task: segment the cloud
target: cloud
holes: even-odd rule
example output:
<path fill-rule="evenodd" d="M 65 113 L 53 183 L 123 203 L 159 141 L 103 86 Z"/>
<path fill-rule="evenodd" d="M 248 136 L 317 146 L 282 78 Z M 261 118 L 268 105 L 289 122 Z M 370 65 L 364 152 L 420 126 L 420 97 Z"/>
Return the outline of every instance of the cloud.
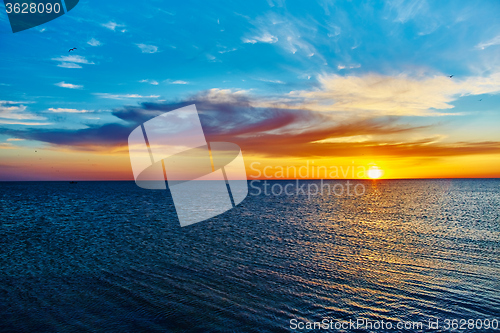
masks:
<path fill-rule="evenodd" d="M 249 43 L 253 44 L 257 43 L 257 40 L 254 39 L 242 38 L 242 42 L 245 43 Z"/>
<path fill-rule="evenodd" d="M 65 62 L 61 63 L 57 65 L 58 67 L 67 68 L 81 68 L 83 67 L 79 65 L 74 63 L 63 63 Z"/>
<path fill-rule="evenodd" d="M 121 24 L 117 24 L 116 22 L 110 21 L 110 22 L 103 24 L 100 25 L 110 30 L 115 31 L 116 31 L 116 27 L 117 28 L 125 27 L 125 25 Z M 124 28 L 123 30 L 122 28 L 121 32 L 125 32 Z"/>
<path fill-rule="evenodd" d="M 338 121 L 323 113 L 306 110 L 254 107 L 255 101 L 244 93 L 236 91 L 213 89 L 195 95 L 185 101 L 166 103 L 157 103 L 145 102 L 135 106 L 127 106 L 113 111 L 113 115 L 125 122 L 118 124 L 98 125 L 79 130 L 57 129 L 4 130 L 5 134 L 20 139 L 43 141 L 50 144 L 73 147 L 77 149 L 107 151 L 126 151 L 127 137 L 136 126 L 156 116 L 189 104 L 195 103 L 199 111 L 202 125 L 208 141 L 229 141 L 240 145 L 245 154 L 254 154 L 275 157 L 312 157 L 351 156 L 424 157 L 457 156 L 481 154 L 500 154 L 500 141 L 440 143 L 438 138 L 433 137 L 416 140 L 377 140 L 377 136 L 398 135 L 406 136 L 424 128 L 399 124 L 399 117 L 388 117 L 376 119 L 356 119 L 349 121 Z M 364 138 L 361 140 L 331 140 L 335 138 Z"/>
<path fill-rule="evenodd" d="M 52 60 L 56 61 L 67 62 L 85 64 L 95 64 L 92 62 L 88 61 L 85 57 L 78 55 L 70 55 L 68 56 L 64 56 L 57 58 L 53 58 Z"/>
<path fill-rule="evenodd" d="M 313 90 L 292 91 L 287 97 L 282 99 L 283 104 L 293 108 L 305 108 L 317 111 L 345 113 L 346 116 L 358 115 L 371 116 L 395 115 L 400 116 L 434 116 L 453 115 L 453 113 L 438 111 L 450 109 L 454 107 L 451 103 L 461 96 L 474 95 L 500 92 L 500 72 L 486 77 L 470 77 L 466 79 L 451 79 L 444 75 L 416 78 L 405 75 L 387 76 L 372 74 L 357 76 L 324 75 L 319 77 L 319 87 Z"/>
<path fill-rule="evenodd" d="M 93 111 L 87 110 L 83 110 L 64 108 L 49 108 L 48 110 L 54 113 L 88 113 Z"/>
<path fill-rule="evenodd" d="M 387 1 L 386 5 L 393 10 L 394 10 L 396 15 L 395 20 L 396 22 L 405 23 L 413 19 L 419 15 L 428 13 L 429 9 L 426 1 L 414 1 L 396 0 L 391 1 Z"/>
<path fill-rule="evenodd" d="M 88 61 L 85 57 L 77 55 L 70 55 L 66 56 L 62 56 L 57 58 L 52 58 L 53 61 L 57 61 L 61 63 L 56 66 L 60 67 L 67 68 L 81 68 L 83 67 L 78 64 L 83 64 L 90 65 L 94 64 L 94 62 Z"/>
<path fill-rule="evenodd" d="M 95 47 L 98 46 L 102 45 L 102 43 L 94 38 L 92 38 L 86 43 L 88 44 Z"/>
<path fill-rule="evenodd" d="M 40 141 L 56 145 L 93 150 L 102 150 L 107 147 L 122 146 L 126 141 L 128 136 L 133 128 L 129 126 L 118 124 L 105 124 L 107 125 L 97 126 L 90 125 L 86 128 L 77 130 L 57 129 L 31 129 L 28 131 L 6 129 L 5 132 L 20 139 Z"/>
<path fill-rule="evenodd" d="M 127 138 L 131 130 L 140 124 L 160 114 L 194 103 L 200 111 L 200 118 L 208 141 L 228 141 L 238 143 L 248 152 L 266 155 L 276 155 L 289 154 L 295 144 L 305 149 L 321 146 L 317 141 L 334 137 L 404 133 L 418 129 L 413 127 L 397 124 L 395 119 L 375 120 L 359 120 L 348 123 L 338 123 L 331 117 L 323 113 L 304 110 L 253 106 L 257 103 L 246 91 L 223 89 L 211 89 L 192 96 L 184 101 L 165 103 L 144 102 L 136 106 L 127 106 L 114 110 L 112 114 L 123 122 L 116 124 L 109 124 L 78 130 L 64 130 L 60 129 L 19 131 L 9 131 L 5 133 L 17 138 L 43 141 L 52 144 L 76 146 L 80 148 L 102 150 L 126 146 Z M 280 147 L 286 143 L 290 148 Z"/>
<path fill-rule="evenodd" d="M 35 126 L 43 126 L 50 125 L 53 123 L 48 123 L 30 122 L 14 121 L 4 120 L 0 119 L 0 124 L 11 125 L 16 125 Z"/>
<path fill-rule="evenodd" d="M 430 105 L 450 106 L 449 101 L 439 98 L 429 101 L 421 101 L 417 96 L 425 95 L 428 91 L 421 87 L 429 84 L 433 90 L 440 86 L 446 86 L 445 81 L 435 78 L 414 80 L 404 76 L 393 78 L 373 76 L 355 78 L 351 77 L 324 76 L 319 90 L 298 92 L 298 98 L 305 98 L 300 102 L 309 107 L 299 108 L 299 103 L 283 102 L 272 96 L 253 96 L 247 90 L 213 89 L 202 91 L 183 100 L 159 102 L 142 102 L 135 106 L 126 105 L 113 111 L 112 115 L 117 118 L 117 123 L 90 126 L 80 130 L 56 129 L 3 130 L 4 134 L 17 138 L 41 141 L 56 145 L 71 146 L 80 149 L 103 151 L 126 151 L 127 137 L 133 129 L 148 120 L 161 114 L 191 104 L 196 104 L 207 141 L 227 141 L 239 144 L 245 154 L 274 157 L 324 157 L 339 156 L 431 157 L 485 154 L 500 154 L 500 142 L 493 141 L 471 142 L 441 142 L 442 136 L 422 136 L 421 132 L 436 127 L 429 125 L 414 126 L 404 123 L 404 116 L 387 116 L 381 111 L 383 103 L 393 103 L 394 98 L 413 115 L 415 109 L 420 112 Z M 493 91 L 496 83 L 493 77 L 455 82 L 450 87 L 444 87 L 445 95 L 471 90 L 471 85 L 475 84 L 478 91 Z M 334 96 L 335 101 L 350 109 L 346 117 L 321 109 L 322 103 L 332 101 L 332 91 L 344 85 L 344 89 Z M 146 98 L 152 96 L 100 94 L 107 98 L 124 99 Z M 313 96 L 300 96 L 309 93 L 317 94 Z M 379 95 L 388 89 L 387 95 Z M 312 98 L 319 99 L 313 103 Z"/>
<path fill-rule="evenodd" d="M 55 85 L 63 88 L 76 89 L 81 89 L 84 87 L 81 85 L 76 85 L 68 83 L 66 83 L 63 81 L 61 82 L 55 84 Z"/>
<path fill-rule="evenodd" d="M 331 40 L 325 36 L 318 35 L 318 22 L 312 19 L 299 19 L 289 14 L 281 15 L 272 13 L 258 17 L 250 23 L 255 27 L 241 40 L 245 43 L 265 43 L 274 44 L 289 53 L 296 54 L 310 58 L 314 56 L 323 64 L 327 63 L 325 59 L 314 46 L 316 44 L 331 44 Z"/>
<path fill-rule="evenodd" d="M 30 113 L 26 111 L 27 109 L 23 102 L 9 101 L 0 101 L 0 123 L 4 124 L 23 125 L 43 125 L 40 123 L 35 123 L 25 122 L 25 120 L 45 120 L 46 118 L 41 116 Z"/>
<path fill-rule="evenodd" d="M 219 50 L 218 53 L 222 54 L 237 51 L 235 50 L 239 50 L 237 48 L 233 48 L 229 49 L 228 48 L 224 46 L 223 48 L 224 48 L 223 50 Z"/>
<path fill-rule="evenodd" d="M 284 84 L 286 83 L 280 80 L 275 80 L 267 79 L 259 78 L 261 79 L 257 79 L 257 80 L 270 83 Z"/>
<path fill-rule="evenodd" d="M 157 95 L 150 95 L 148 96 L 136 94 L 119 94 L 99 93 L 94 93 L 94 95 L 95 95 L 102 98 L 111 99 L 115 99 L 119 100 L 124 99 L 147 99 L 158 98 L 161 96 Z"/>
<path fill-rule="evenodd" d="M 379 141 L 372 141 L 356 143 L 351 143 L 347 142 L 341 143 L 329 143 L 315 147 L 311 146 L 304 156 L 337 156 L 341 157 L 366 155 L 370 156 L 385 157 L 437 157 L 460 156 L 474 155 L 495 154 L 500 154 L 500 142 L 487 141 L 481 142 L 436 143 L 434 137 L 420 140 L 401 142 Z M 289 154 L 294 153 L 290 149 Z M 332 155 L 325 154 L 327 152 Z"/>
<path fill-rule="evenodd" d="M 278 42 L 278 38 L 275 36 L 274 36 L 267 32 L 264 32 L 263 34 L 259 36 L 255 36 L 251 38 L 244 38 L 241 40 L 245 43 L 249 43 L 254 44 L 258 42 L 264 43 L 268 43 L 270 44 Z"/>
<path fill-rule="evenodd" d="M 157 53 L 158 51 L 158 47 L 153 45 L 141 44 L 135 44 L 141 49 L 142 53 Z"/>
<path fill-rule="evenodd" d="M 206 57 L 207 59 L 212 62 L 220 62 L 220 59 L 219 61 L 216 57 L 211 54 L 208 54 L 207 52 Z"/>
<path fill-rule="evenodd" d="M 337 67 L 338 70 L 342 70 L 347 68 L 348 69 L 352 69 L 359 68 L 362 66 L 358 64 L 356 65 L 340 65 L 340 63 Z"/>
<path fill-rule="evenodd" d="M 479 43 L 475 48 L 484 49 L 488 47 L 496 45 L 500 45 L 500 35 L 498 35 L 490 40 L 482 43 Z"/>
<path fill-rule="evenodd" d="M 159 84 L 158 81 L 154 80 L 145 79 L 143 80 L 138 81 L 141 83 L 148 83 L 152 85 L 157 85 Z"/>
<path fill-rule="evenodd" d="M 307 157 L 311 158 L 322 157 L 341 157 L 356 156 L 389 157 L 438 157 L 459 156 L 493 154 L 500 154 L 500 142 L 497 141 L 493 142 L 488 141 L 484 142 L 461 142 L 448 144 L 442 143 L 432 143 L 435 138 L 414 141 L 410 140 L 403 142 L 392 142 L 385 140 L 374 140 L 362 142 L 336 142 L 316 144 L 317 143 L 305 143 L 298 141 L 292 141 L 296 138 L 289 138 L 288 142 L 283 141 L 276 137 L 276 141 L 262 140 L 258 139 L 252 142 L 236 142 L 248 151 L 273 157 Z"/>
<path fill-rule="evenodd" d="M 165 82 L 169 84 L 173 84 L 182 85 L 189 84 L 189 82 L 181 80 L 165 80 Z"/>

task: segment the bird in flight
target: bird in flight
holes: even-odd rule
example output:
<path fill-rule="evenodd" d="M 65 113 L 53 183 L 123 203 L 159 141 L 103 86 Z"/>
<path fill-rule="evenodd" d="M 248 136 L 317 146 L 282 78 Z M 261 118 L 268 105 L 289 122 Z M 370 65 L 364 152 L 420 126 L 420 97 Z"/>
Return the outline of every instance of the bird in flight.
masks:
<path fill-rule="evenodd" d="M 455 75 L 449 75 L 449 78 L 451 78 Z"/>
<path fill-rule="evenodd" d="M 71 50 L 70 48 L 68 52 L 70 52 L 75 50 L 78 48 L 71 48 Z"/>
<path fill-rule="evenodd" d="M 482 101 L 482 99 L 478 100 L 481 101 Z"/>

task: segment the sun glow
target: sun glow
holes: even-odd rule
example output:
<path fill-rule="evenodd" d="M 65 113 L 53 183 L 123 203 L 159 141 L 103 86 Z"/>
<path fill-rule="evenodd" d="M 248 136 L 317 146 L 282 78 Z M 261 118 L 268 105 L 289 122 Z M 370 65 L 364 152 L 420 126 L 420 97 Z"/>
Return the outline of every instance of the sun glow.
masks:
<path fill-rule="evenodd" d="M 371 166 L 368 171 L 368 177 L 372 179 L 377 179 L 381 177 L 383 172 L 382 172 L 381 168 L 380 170 L 377 166 Z"/>

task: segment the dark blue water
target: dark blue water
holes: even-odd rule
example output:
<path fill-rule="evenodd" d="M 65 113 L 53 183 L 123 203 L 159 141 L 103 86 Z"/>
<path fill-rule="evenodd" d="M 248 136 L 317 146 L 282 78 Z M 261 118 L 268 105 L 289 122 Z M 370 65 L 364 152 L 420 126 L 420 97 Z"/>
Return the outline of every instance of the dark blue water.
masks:
<path fill-rule="evenodd" d="M 166 192 L 140 189 L 132 182 L 52 182 L 0 183 L 0 264 L 0 332 L 261 332 L 290 330 L 290 320 L 319 321 L 326 318 L 338 321 L 362 318 L 387 321 L 406 320 L 500 318 L 500 180 L 383 180 L 363 182 L 367 194 L 360 196 L 313 196 L 248 196 L 237 208 L 215 218 L 180 229 L 173 204 Z"/>

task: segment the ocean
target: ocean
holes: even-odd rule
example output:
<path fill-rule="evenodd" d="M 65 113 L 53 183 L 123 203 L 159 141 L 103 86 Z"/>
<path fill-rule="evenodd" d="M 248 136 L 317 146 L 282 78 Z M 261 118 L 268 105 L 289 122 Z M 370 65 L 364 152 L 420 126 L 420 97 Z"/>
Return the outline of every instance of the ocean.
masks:
<path fill-rule="evenodd" d="M 370 332 L 389 331 L 370 326 L 340 329 L 334 324 L 361 321 L 373 323 L 423 322 L 422 332 L 429 330 L 428 322 L 439 322 L 438 332 L 447 332 L 446 323 L 474 320 L 491 326 L 488 331 L 495 331 L 494 323 L 500 321 L 500 179 L 445 179 L 441 180 L 396 180 L 354 181 L 365 186 L 363 195 L 267 195 L 254 191 L 236 208 L 209 220 L 181 228 L 169 192 L 141 189 L 131 182 L 0 182 L 0 264 L 0 332 L 264 332 L 309 331 L 305 325 L 317 322 L 329 323 L 329 329 L 316 327 L 316 331 Z M 284 185 L 287 180 L 269 182 Z M 312 185 L 319 181 L 301 181 Z"/>

